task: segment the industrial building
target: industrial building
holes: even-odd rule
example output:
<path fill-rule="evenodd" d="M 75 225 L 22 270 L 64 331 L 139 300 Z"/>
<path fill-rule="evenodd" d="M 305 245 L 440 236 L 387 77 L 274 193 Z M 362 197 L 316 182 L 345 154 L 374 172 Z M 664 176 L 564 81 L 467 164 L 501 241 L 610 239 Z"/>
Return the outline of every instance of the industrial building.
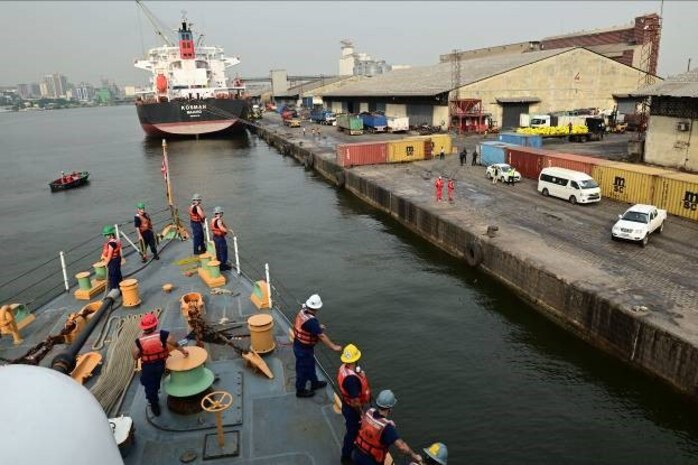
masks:
<path fill-rule="evenodd" d="M 664 81 L 641 90 L 635 95 L 651 98 L 649 122 L 645 141 L 644 158 L 646 162 L 658 165 L 694 171 L 698 172 L 698 69 L 668 78 Z"/>
<path fill-rule="evenodd" d="M 322 96 L 326 93 L 341 89 L 345 85 L 358 81 L 363 78 L 360 76 L 341 76 L 337 77 L 328 77 L 308 82 L 304 82 L 288 88 L 284 91 L 274 94 L 274 100 L 277 105 L 286 104 L 301 104 L 307 108 L 313 108 L 314 106 L 323 104 Z"/>
<path fill-rule="evenodd" d="M 439 56 L 442 63 L 454 61 L 456 56 L 460 61 L 471 59 L 496 56 L 519 54 L 540 50 L 549 50 L 572 47 L 583 47 L 619 62 L 656 75 L 659 52 L 659 41 L 661 30 L 660 16 L 655 13 L 634 18 L 630 24 L 586 31 L 582 31 L 523 42 L 498 46 L 462 51 L 455 51 Z"/>
<path fill-rule="evenodd" d="M 521 113 L 543 113 L 583 108 L 613 109 L 616 104 L 613 94 L 634 92 L 647 80 L 654 82 L 657 77 L 584 48 L 577 47 L 493 56 L 395 71 L 365 79 L 324 95 L 325 106 L 336 112 L 382 111 L 391 116 L 408 116 L 412 125 L 426 124 L 455 127 L 466 129 L 471 125 L 482 125 L 484 115 L 488 115 L 494 126 L 506 128 L 519 126 Z"/>

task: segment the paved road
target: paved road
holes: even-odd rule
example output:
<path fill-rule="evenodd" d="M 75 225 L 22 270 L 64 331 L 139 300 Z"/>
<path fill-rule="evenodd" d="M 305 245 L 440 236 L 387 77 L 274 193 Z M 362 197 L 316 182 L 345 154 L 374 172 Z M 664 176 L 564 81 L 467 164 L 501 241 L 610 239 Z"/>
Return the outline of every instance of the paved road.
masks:
<path fill-rule="evenodd" d="M 435 203 L 433 183 L 436 175 L 452 176 L 456 181 L 456 197 L 451 216 L 466 218 L 469 212 L 486 218 L 491 224 L 537 236 L 551 249 L 558 252 L 572 263 L 576 262 L 619 278 L 629 284 L 624 291 L 657 304 L 653 310 L 698 337 L 698 246 L 698 223 L 670 216 L 663 233 L 654 235 L 646 249 L 632 243 L 611 241 L 610 229 L 618 215 L 629 205 L 607 200 L 591 205 L 572 205 L 565 201 L 541 196 L 537 191 L 535 181 L 526 179 L 513 187 L 499 183 L 494 185 L 484 177 L 485 168 L 481 166 L 460 166 L 457 156 L 453 155 L 444 160 L 433 160 L 407 164 L 373 167 L 368 172 L 364 167 L 361 171 L 382 181 L 387 188 L 397 190 L 409 186 L 412 195 Z M 332 152 L 336 143 L 357 142 L 404 137 L 399 135 L 377 135 L 349 136 L 339 133 L 336 128 L 304 123 L 306 130 L 305 146 L 317 146 L 319 152 Z M 573 148 L 599 152 L 610 146 L 609 153 L 626 145 L 631 135 L 613 135 L 602 142 L 579 144 L 563 144 L 566 149 Z M 464 145 L 471 154 L 480 137 L 465 137 L 458 140 L 458 144 Z M 288 134 L 303 140 L 300 129 L 287 129 Z M 273 126 L 281 123 L 277 117 L 266 118 L 264 123 Z M 310 137 L 309 128 L 319 129 L 321 136 Z"/>

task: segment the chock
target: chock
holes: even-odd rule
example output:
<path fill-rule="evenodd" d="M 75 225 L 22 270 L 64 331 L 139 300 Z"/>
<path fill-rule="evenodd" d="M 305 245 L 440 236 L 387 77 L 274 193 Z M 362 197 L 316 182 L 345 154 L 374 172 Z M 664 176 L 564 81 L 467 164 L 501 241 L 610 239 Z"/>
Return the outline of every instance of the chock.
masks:
<path fill-rule="evenodd" d="M 260 280 L 255 282 L 253 291 L 250 297 L 250 299 L 255 306 L 258 310 L 270 308 L 269 290 L 269 286 L 265 280 Z"/>

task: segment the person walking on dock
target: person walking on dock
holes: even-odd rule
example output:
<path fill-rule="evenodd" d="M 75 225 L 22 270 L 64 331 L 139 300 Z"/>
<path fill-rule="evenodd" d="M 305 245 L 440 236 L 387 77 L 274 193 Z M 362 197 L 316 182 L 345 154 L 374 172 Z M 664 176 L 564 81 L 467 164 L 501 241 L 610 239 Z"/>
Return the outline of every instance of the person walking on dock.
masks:
<path fill-rule="evenodd" d="M 439 158 L 440 160 L 444 160 L 445 158 L 445 153 L 444 148 L 442 145 L 439 154 Z"/>
<path fill-rule="evenodd" d="M 515 183 L 515 170 L 513 167 L 509 167 L 509 169 L 507 173 L 507 179 L 506 177 L 507 183 L 507 185 L 509 185 L 513 186 Z"/>
<path fill-rule="evenodd" d="M 342 413 L 345 419 L 346 430 L 341 455 L 341 464 L 353 464 L 351 457 L 355 440 L 358 434 L 360 422 L 364 407 L 370 404 L 371 396 L 370 386 L 366 375 L 356 363 L 361 357 L 361 351 L 353 344 L 348 344 L 343 350 L 340 359 L 343 363 L 339 368 L 337 377 L 338 385 L 342 398 Z"/>
<path fill-rule="evenodd" d="M 314 396 L 316 390 L 326 386 L 327 382 L 318 380 L 315 368 L 314 348 L 319 340 L 334 352 L 342 352 L 342 347 L 334 343 L 324 332 L 325 326 L 320 324 L 316 316 L 317 312 L 322 308 L 322 301 L 318 293 L 310 296 L 297 314 L 294 324 L 294 338 L 293 349 L 296 360 L 296 396 L 301 398 Z M 310 381 L 310 389 L 306 389 L 308 381 Z"/>
<path fill-rule="evenodd" d="M 444 184 L 443 180 L 441 176 L 439 176 L 436 181 L 435 183 L 436 195 L 436 201 L 439 202 L 442 200 L 443 188 Z"/>
<path fill-rule="evenodd" d="M 154 234 L 153 233 L 152 222 L 149 214 L 145 212 L 145 205 L 142 201 L 137 204 L 137 213 L 134 217 L 134 225 L 137 231 L 142 251 L 142 262 L 147 262 L 147 248 L 149 247 L 154 255 L 154 260 L 159 260 L 158 252 Z"/>
<path fill-rule="evenodd" d="M 492 180 L 492 184 L 496 184 L 499 174 L 499 170 L 497 166 L 495 166 L 493 167 Z"/>
<path fill-rule="evenodd" d="M 161 412 L 158 394 L 162 377 L 165 370 L 165 362 L 171 350 L 179 350 L 185 358 L 189 356 L 188 352 L 177 343 L 168 332 L 164 330 L 156 331 L 159 322 L 155 314 L 147 313 L 141 319 L 139 325 L 143 332 L 141 336 L 135 340 L 135 344 L 131 348 L 131 353 L 134 360 L 141 360 L 141 369 L 140 382 L 144 386 L 146 398 L 149 403 L 153 415 L 159 416 Z"/>
<path fill-rule="evenodd" d="M 233 268 L 228 263 L 228 253 L 226 237 L 229 230 L 222 219 L 224 212 L 223 207 L 217 206 L 214 209 L 214 217 L 211 222 L 211 232 L 212 230 L 216 254 L 216 258 L 220 263 L 220 271 L 227 271 Z"/>
<path fill-rule="evenodd" d="M 478 163 L 477 162 L 479 151 L 479 146 L 476 146 L 472 154 L 472 158 L 471 165 L 474 166 Z"/>
<path fill-rule="evenodd" d="M 447 185 L 448 201 L 452 203 L 454 201 L 455 183 L 453 178 L 449 178 Z"/>
<path fill-rule="evenodd" d="M 206 247 L 204 241 L 204 233 L 203 226 L 206 219 L 204 211 L 201 205 L 202 197 L 200 194 L 196 193 L 192 195 L 192 204 L 189 208 L 190 221 L 190 225 L 192 229 L 194 254 L 199 255 L 206 252 Z"/>
<path fill-rule="evenodd" d="M 101 260 L 105 262 L 108 270 L 108 290 L 115 289 L 119 289 L 119 284 L 123 279 L 121 271 L 122 249 L 121 242 L 116 237 L 116 228 L 112 225 L 105 225 L 102 232 L 106 239 L 102 249 Z"/>
<path fill-rule="evenodd" d="M 463 147 L 462 152 L 461 150 L 459 158 L 460 160 L 460 165 L 463 166 L 464 166 L 467 161 L 467 151 L 465 147 Z"/>
<path fill-rule="evenodd" d="M 376 399 L 376 408 L 370 408 L 363 415 L 353 454 L 353 460 L 356 465 L 383 465 L 389 448 L 392 444 L 403 454 L 410 456 L 412 460 L 419 464 L 423 463 L 422 457 L 411 449 L 404 440 L 400 438 L 394 422 L 387 418 L 398 401 L 391 390 L 382 390 Z"/>

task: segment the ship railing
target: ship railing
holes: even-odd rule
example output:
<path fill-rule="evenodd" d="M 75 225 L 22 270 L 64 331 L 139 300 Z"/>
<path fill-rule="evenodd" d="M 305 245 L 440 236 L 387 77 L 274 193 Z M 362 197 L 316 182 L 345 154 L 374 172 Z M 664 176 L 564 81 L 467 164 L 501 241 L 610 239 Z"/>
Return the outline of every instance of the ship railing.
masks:
<path fill-rule="evenodd" d="M 63 293 L 68 292 L 77 284 L 76 273 L 93 270 L 93 264 L 100 260 L 102 244 L 104 239 L 102 235 L 96 234 L 88 239 L 59 251 L 54 255 L 28 269 L 20 271 L 17 275 L 0 283 L 0 305 L 15 303 L 23 304 L 33 311 L 44 306 Z M 139 252 L 132 245 L 138 244 L 137 234 L 133 225 L 133 220 L 114 223 L 122 240 L 122 255 L 126 258 Z M 154 229 L 158 228 L 171 220 L 169 208 L 150 213 Z"/>

